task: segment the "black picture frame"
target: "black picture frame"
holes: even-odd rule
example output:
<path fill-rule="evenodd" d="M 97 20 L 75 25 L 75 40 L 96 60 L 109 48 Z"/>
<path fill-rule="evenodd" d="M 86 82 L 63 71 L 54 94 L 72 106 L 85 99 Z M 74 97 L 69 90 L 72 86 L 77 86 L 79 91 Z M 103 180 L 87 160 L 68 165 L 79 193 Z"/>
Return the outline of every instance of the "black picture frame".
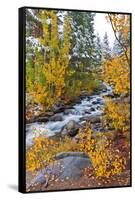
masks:
<path fill-rule="evenodd" d="M 19 75 L 18 73 L 19 79 L 19 89 L 18 93 L 19 109 L 18 107 L 19 113 L 18 112 L 19 122 L 19 131 L 18 129 L 19 135 L 18 140 L 19 146 L 18 150 L 19 154 L 18 162 L 19 166 L 18 177 L 18 191 L 22 193 L 27 193 L 48 192 L 65 191 L 80 190 L 101 189 L 113 188 L 130 187 L 132 186 L 132 13 L 124 12 L 101 11 L 89 10 L 69 9 L 57 8 L 37 7 L 31 7 L 28 6 L 19 8 L 19 20 L 18 18 L 19 23 L 18 28 L 19 26 L 19 53 Z M 26 9 L 42 9 L 51 10 L 72 11 L 86 12 L 101 13 L 122 14 L 126 14 L 130 16 L 130 30 L 131 34 L 130 39 L 130 70 L 131 68 L 130 75 L 130 85 L 131 89 L 130 96 L 130 136 L 131 134 L 130 141 L 130 151 L 131 155 L 130 162 L 130 184 L 127 186 L 116 186 L 100 187 L 86 188 L 68 189 L 64 189 L 45 191 L 33 191 L 27 192 L 26 189 L 26 139 L 25 141 L 26 135 L 25 126 L 26 122 L 25 117 L 25 108 L 26 88 L 26 82 L 25 78 L 26 74 L 26 62 L 25 64 L 26 56 L 26 17 L 25 13 Z"/>

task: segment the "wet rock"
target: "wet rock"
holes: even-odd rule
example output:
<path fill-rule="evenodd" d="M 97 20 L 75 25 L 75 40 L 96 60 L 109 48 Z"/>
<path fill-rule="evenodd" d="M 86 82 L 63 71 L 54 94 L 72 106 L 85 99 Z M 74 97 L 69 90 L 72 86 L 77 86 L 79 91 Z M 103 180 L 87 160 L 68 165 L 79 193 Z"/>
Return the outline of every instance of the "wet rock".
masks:
<path fill-rule="evenodd" d="M 104 96 L 108 97 L 113 98 L 115 97 L 113 93 L 110 93 Z"/>
<path fill-rule="evenodd" d="M 88 92 L 86 91 L 82 91 L 81 95 L 80 93 L 80 98 L 83 99 L 87 97 L 88 96 L 89 96 Z"/>
<path fill-rule="evenodd" d="M 86 110 L 85 113 L 87 114 L 91 114 L 91 110 Z"/>
<path fill-rule="evenodd" d="M 92 124 L 92 128 L 93 132 L 101 131 L 102 127 L 102 124 L 97 122 L 97 123 Z"/>
<path fill-rule="evenodd" d="M 44 116 L 47 117 L 52 117 L 50 116 L 54 115 L 54 113 L 50 111 L 51 112 L 44 112 L 46 113 L 42 114 L 43 118 Z"/>
<path fill-rule="evenodd" d="M 65 116 L 66 115 L 74 113 L 73 112 L 73 110 L 71 109 L 68 109 L 64 110 L 64 112 Z"/>
<path fill-rule="evenodd" d="M 91 107 L 90 110 L 92 112 L 96 111 L 95 110 L 95 108 Z"/>
<path fill-rule="evenodd" d="M 93 101 L 92 104 L 95 105 L 99 103 L 97 101 Z"/>
<path fill-rule="evenodd" d="M 102 100 L 100 103 L 100 105 L 104 105 L 105 104 Z"/>
<path fill-rule="evenodd" d="M 93 117 L 90 119 L 91 123 L 100 123 L 101 121 L 101 116 L 96 116 L 94 117 Z"/>
<path fill-rule="evenodd" d="M 51 116 L 49 120 L 52 121 L 62 121 L 63 119 L 63 118 L 60 114 L 56 114 L 53 116 Z"/>
<path fill-rule="evenodd" d="M 100 109 L 100 106 L 97 106 L 96 109 Z"/>
<path fill-rule="evenodd" d="M 107 88 L 106 88 L 101 91 L 103 92 L 107 92 Z"/>
<path fill-rule="evenodd" d="M 57 107 L 53 108 L 53 112 L 55 113 L 59 113 L 64 111 L 65 107 L 64 106 L 62 107 Z"/>
<path fill-rule="evenodd" d="M 68 135 L 72 137 L 75 137 L 73 136 L 77 135 L 78 131 L 81 126 L 81 125 L 76 122 L 77 121 L 72 120 L 68 122 L 63 128 L 61 132 L 62 135 Z"/>
<path fill-rule="evenodd" d="M 76 104 L 80 104 L 82 100 L 82 98 L 80 97 L 78 97 L 74 99 L 74 103 Z"/>
<path fill-rule="evenodd" d="M 107 88 L 105 84 L 103 83 L 105 82 L 101 82 L 100 85 L 100 90 L 103 90 L 101 91 L 106 90 L 107 90 Z"/>
<path fill-rule="evenodd" d="M 41 114 L 39 115 L 41 116 L 38 116 L 30 120 L 29 119 L 29 123 L 40 122 L 45 122 L 49 121 L 49 118 L 53 115 L 55 114 L 52 112 L 46 112 Z"/>
<path fill-rule="evenodd" d="M 86 116 L 81 118 L 81 121 L 87 121 L 93 123 L 100 123 L 101 121 L 101 116 L 99 115 L 93 115 L 89 116 Z"/>
<path fill-rule="evenodd" d="M 89 96 L 88 98 L 87 96 L 88 100 L 92 100 L 94 97 L 93 96 Z"/>
<path fill-rule="evenodd" d="M 36 120 L 36 122 L 45 122 L 49 121 L 48 118 L 48 117 L 43 116 L 45 117 L 38 117 Z"/>
<path fill-rule="evenodd" d="M 70 103 L 70 105 L 65 105 L 65 110 L 68 109 L 73 109 L 73 107 Z"/>
<path fill-rule="evenodd" d="M 96 98 L 96 100 L 98 103 L 102 101 L 102 99 L 100 98 Z"/>
<path fill-rule="evenodd" d="M 58 104 L 54 104 L 52 107 L 52 111 L 55 113 L 63 112 L 65 108 L 65 105 L 62 103 L 57 103 Z"/>
<path fill-rule="evenodd" d="M 45 122 L 49 121 L 48 117 L 42 116 L 41 117 L 39 116 L 37 117 L 36 117 L 27 121 L 27 124 L 29 124 L 37 122 Z"/>
<path fill-rule="evenodd" d="M 84 112 L 87 114 L 90 114 L 96 110 L 96 109 L 92 107 Z"/>

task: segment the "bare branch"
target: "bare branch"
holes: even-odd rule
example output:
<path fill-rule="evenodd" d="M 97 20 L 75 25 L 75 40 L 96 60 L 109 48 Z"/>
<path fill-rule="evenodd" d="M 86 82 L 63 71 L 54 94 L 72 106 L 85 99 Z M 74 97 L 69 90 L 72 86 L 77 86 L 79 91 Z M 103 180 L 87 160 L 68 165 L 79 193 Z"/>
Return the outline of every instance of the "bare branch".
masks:
<path fill-rule="evenodd" d="M 116 32 L 113 25 L 112 19 L 110 14 L 108 14 L 109 19 L 114 33 L 116 39 L 122 48 L 124 52 L 128 65 L 130 66 L 130 62 L 127 54 L 127 49 L 121 42 L 117 36 Z"/>

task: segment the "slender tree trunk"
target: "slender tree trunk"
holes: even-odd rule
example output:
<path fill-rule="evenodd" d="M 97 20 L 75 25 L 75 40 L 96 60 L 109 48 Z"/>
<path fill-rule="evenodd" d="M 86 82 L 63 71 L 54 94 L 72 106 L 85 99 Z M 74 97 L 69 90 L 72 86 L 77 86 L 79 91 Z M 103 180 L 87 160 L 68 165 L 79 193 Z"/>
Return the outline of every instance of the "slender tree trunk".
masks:
<path fill-rule="evenodd" d="M 116 32 L 113 25 L 112 19 L 110 14 L 108 14 L 109 19 L 114 33 L 116 39 L 122 48 L 124 52 L 128 65 L 130 66 L 130 62 L 127 54 L 127 48 L 123 45 L 119 39 L 116 34 Z"/>

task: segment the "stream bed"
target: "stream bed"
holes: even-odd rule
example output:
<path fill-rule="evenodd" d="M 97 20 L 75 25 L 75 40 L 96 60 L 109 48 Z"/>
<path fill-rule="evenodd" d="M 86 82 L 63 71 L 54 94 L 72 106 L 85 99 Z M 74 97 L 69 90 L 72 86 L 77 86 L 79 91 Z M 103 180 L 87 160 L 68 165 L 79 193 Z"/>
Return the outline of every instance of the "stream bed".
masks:
<path fill-rule="evenodd" d="M 93 117 L 98 115 L 98 116 L 102 115 L 102 107 L 104 106 L 105 102 L 103 97 L 105 96 L 112 95 L 112 89 L 110 86 L 104 85 L 107 87 L 103 91 L 98 94 L 84 97 L 83 99 L 80 99 L 80 102 L 73 105 L 71 109 L 65 110 L 64 112 L 60 112 L 59 115 L 61 118 L 59 122 L 59 120 L 55 121 L 50 120 L 50 121 L 43 123 L 39 122 L 29 123 L 31 124 L 26 124 L 26 149 L 33 144 L 33 138 L 34 136 L 33 131 L 36 132 L 36 136 L 38 137 L 40 133 L 44 134 L 48 137 L 53 136 L 61 132 L 62 128 L 70 121 L 73 120 L 81 124 L 84 122 L 85 122 L 85 117 L 93 116 Z"/>

